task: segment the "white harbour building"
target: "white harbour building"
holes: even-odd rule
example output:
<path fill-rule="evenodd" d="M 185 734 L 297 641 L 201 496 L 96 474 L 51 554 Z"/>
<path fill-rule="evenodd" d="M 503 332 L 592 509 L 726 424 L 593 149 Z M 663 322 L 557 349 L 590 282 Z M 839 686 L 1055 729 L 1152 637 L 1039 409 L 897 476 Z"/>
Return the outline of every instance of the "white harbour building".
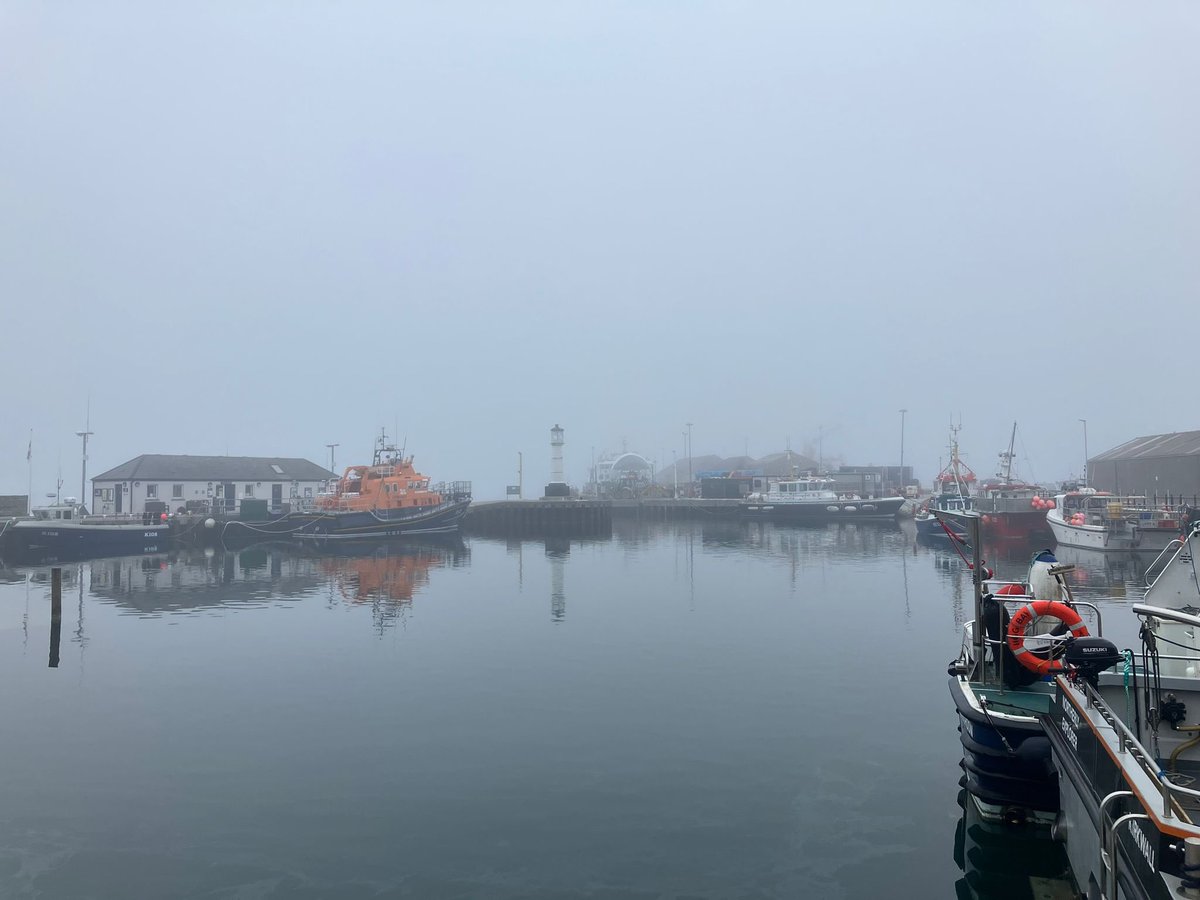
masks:
<path fill-rule="evenodd" d="M 104 515 L 166 511 L 171 513 L 208 511 L 236 514 L 247 499 L 275 513 L 311 502 L 334 475 L 322 466 L 300 458 L 210 456 L 144 454 L 94 477 L 92 481 L 92 512 Z"/>

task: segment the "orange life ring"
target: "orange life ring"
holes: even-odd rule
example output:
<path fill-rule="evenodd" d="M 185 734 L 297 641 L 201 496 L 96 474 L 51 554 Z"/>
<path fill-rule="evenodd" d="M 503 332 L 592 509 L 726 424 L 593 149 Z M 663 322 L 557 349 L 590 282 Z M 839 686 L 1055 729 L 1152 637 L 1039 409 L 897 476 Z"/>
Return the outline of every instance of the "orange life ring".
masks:
<path fill-rule="evenodd" d="M 1027 596 L 1029 592 L 1025 585 L 1016 583 L 1001 586 L 995 593 L 998 595 L 1013 596 Z"/>
<path fill-rule="evenodd" d="M 1040 600 L 1030 603 L 1020 609 L 1012 616 L 1007 633 L 1007 643 L 1009 648 L 1023 666 L 1040 675 L 1055 674 L 1064 670 L 1060 660 L 1053 658 L 1044 658 L 1036 655 L 1024 646 L 1026 636 L 1025 632 L 1034 619 L 1041 616 L 1054 616 L 1068 626 L 1072 634 L 1077 637 L 1088 637 L 1088 631 L 1077 611 L 1061 602 Z"/>

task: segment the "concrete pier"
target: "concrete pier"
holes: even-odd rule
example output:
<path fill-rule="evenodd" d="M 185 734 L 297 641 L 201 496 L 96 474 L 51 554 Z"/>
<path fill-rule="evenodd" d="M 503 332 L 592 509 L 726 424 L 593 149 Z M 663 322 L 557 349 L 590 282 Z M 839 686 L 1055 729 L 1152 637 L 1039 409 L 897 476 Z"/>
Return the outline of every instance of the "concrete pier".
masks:
<path fill-rule="evenodd" d="M 734 518 L 738 516 L 742 500 L 736 499 L 681 498 L 612 500 L 613 515 L 618 517 L 651 520 L 686 519 L 703 519 L 715 517 L 723 517 Z"/>
<path fill-rule="evenodd" d="M 560 534 L 565 535 L 594 536 L 611 534 L 613 506 L 611 501 L 559 499 L 541 499 L 537 500 L 504 500 L 473 503 L 469 508 L 463 521 L 463 529 L 470 533 L 495 536 Z"/>

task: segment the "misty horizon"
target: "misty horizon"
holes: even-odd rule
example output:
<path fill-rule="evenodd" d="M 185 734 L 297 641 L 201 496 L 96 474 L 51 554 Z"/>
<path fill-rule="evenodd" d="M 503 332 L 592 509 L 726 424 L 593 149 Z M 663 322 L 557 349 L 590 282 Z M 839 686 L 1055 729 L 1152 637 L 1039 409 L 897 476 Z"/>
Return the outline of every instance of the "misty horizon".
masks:
<path fill-rule="evenodd" d="M 1195 121 L 1197 19 L 1191 5 L 1031 4 L 990 8 L 954 4 L 754 5 L 361 4 L 352 8 L 274 3 L 229 7 L 8 5 L 0 31 L 0 98 L 8 128 L 0 149 L 0 258 L 9 426 L 0 439 L 0 493 L 26 493 L 31 430 L 34 498 L 53 490 L 60 459 L 65 494 L 79 484 L 80 438 L 90 411 L 89 477 L 144 453 L 303 457 L 328 466 L 328 443 L 338 443 L 337 466 L 367 461 L 380 426 L 396 433 L 432 480 L 472 480 L 478 498 L 502 497 L 522 453 L 527 487 L 550 480 L 549 428 L 564 427 L 567 480 L 581 484 L 593 457 L 625 447 L 667 466 L 693 422 L 692 455 L 731 457 L 816 447 L 850 464 L 899 465 L 904 408 L 904 461 L 926 485 L 944 460 L 952 416 L 966 462 L 988 475 L 1018 422 L 1017 467 L 1023 477 L 1048 484 L 1081 474 L 1086 436 L 1092 457 L 1135 436 L 1200 428 L 1173 390 L 1192 374 L 1185 340 L 1196 324 L 1200 128 Z"/>

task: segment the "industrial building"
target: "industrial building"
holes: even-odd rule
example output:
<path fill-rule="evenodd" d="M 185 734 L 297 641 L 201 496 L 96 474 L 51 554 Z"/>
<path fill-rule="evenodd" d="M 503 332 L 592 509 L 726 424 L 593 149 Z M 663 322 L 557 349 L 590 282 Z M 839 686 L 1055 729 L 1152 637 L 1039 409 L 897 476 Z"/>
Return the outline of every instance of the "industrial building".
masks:
<path fill-rule="evenodd" d="M 1188 498 L 1200 495 L 1200 430 L 1138 437 L 1088 460 L 1088 484 L 1093 488 L 1118 494 L 1156 496 L 1172 495 Z"/>

